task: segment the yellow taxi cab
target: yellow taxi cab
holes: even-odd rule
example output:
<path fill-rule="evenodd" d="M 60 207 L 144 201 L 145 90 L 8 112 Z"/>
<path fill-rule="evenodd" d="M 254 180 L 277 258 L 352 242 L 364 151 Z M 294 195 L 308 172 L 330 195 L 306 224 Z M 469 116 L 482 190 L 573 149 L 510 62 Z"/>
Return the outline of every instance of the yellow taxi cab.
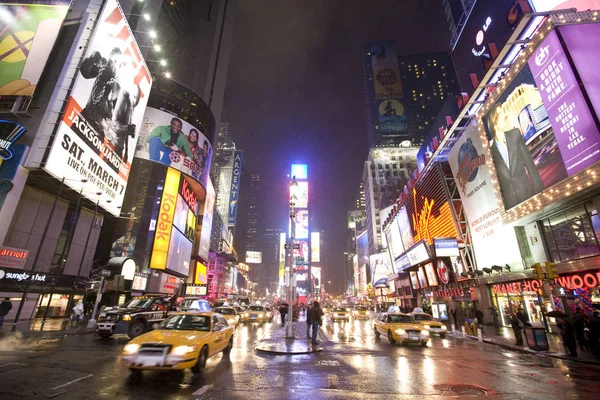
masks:
<path fill-rule="evenodd" d="M 127 365 L 132 372 L 138 374 L 143 370 L 181 370 L 189 368 L 194 372 L 200 372 L 205 368 L 207 359 L 222 351 L 225 354 L 229 354 L 233 346 L 233 328 L 229 326 L 224 316 L 213 312 L 195 312 L 193 313 L 177 313 L 166 318 L 155 330 L 148 332 L 133 339 L 124 347 L 121 357 L 122 362 Z"/>
<path fill-rule="evenodd" d="M 391 344 L 400 343 L 400 344 L 411 343 L 421 344 L 422 346 L 426 346 L 430 337 L 430 333 L 415 321 L 410 315 L 402 313 L 381 313 L 376 317 L 374 324 L 374 333 L 377 338 L 385 334 Z"/>
<path fill-rule="evenodd" d="M 240 315 L 239 315 L 234 307 L 220 307 L 213 310 L 216 313 L 218 313 L 224 316 L 224 317 L 227 321 L 229 326 L 237 327 L 240 321 Z"/>
<path fill-rule="evenodd" d="M 267 321 L 271 322 L 273 320 L 274 316 L 274 312 L 271 306 L 265 306 L 266 316 L 266 321 Z"/>
<path fill-rule="evenodd" d="M 331 319 L 334 321 L 339 320 L 343 320 L 350 321 L 351 315 L 350 311 L 347 308 L 343 307 L 334 307 L 331 311 Z"/>
<path fill-rule="evenodd" d="M 353 311 L 352 314 L 355 320 L 356 319 L 364 319 L 369 320 L 370 318 L 370 313 L 367 307 L 361 306 L 356 306 Z"/>
<path fill-rule="evenodd" d="M 415 320 L 419 324 L 430 332 L 430 334 L 438 334 L 441 338 L 445 338 L 447 330 L 447 327 L 441 322 L 433 318 L 430 314 L 422 313 L 412 313 L 411 315 Z"/>
<path fill-rule="evenodd" d="M 267 318 L 267 313 L 265 307 L 261 305 L 250 305 L 245 311 L 242 317 L 243 321 L 248 322 L 253 322 L 264 323 Z"/>

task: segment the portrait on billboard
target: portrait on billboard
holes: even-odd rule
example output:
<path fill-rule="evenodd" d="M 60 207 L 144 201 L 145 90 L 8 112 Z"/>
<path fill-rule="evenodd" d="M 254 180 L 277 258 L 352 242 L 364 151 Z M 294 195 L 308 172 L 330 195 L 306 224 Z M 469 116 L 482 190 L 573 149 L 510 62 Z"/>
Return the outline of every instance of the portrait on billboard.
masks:
<path fill-rule="evenodd" d="M 42 2 L 36 1 L 24 1 L 1 1 L 0 9 L 0 96 L 32 96 L 57 38 L 70 4 L 71 0 L 58 0 Z"/>
<path fill-rule="evenodd" d="M 192 177 L 206 187 L 212 156 L 212 147 L 210 142 L 201 130 L 186 121 L 171 114 L 148 106 L 144 116 L 144 122 L 136 150 L 136 157 L 147 159 L 175 168 Z"/>
<path fill-rule="evenodd" d="M 308 182 L 297 182 L 298 184 L 297 188 L 295 191 L 295 198 L 296 196 L 295 206 L 298 208 L 306 208 L 308 205 Z"/>
<path fill-rule="evenodd" d="M 557 182 L 567 177 L 561 153 L 543 101 L 530 70 L 526 65 L 499 97 L 484 118 L 489 143 L 506 209 L 510 209 Z"/>
<path fill-rule="evenodd" d="M 371 283 L 374 288 L 380 287 L 384 287 L 388 286 L 388 276 L 393 274 L 393 270 L 390 257 L 388 252 L 384 252 L 376 254 L 370 256 L 371 278 Z"/>
<path fill-rule="evenodd" d="M 419 282 L 419 286 L 422 288 L 426 288 L 428 285 L 425 272 L 424 267 L 419 267 L 417 271 L 417 274 Z"/>
<path fill-rule="evenodd" d="M 398 224 L 398 228 L 400 233 L 400 237 L 404 248 L 406 250 L 413 246 L 415 242 L 411 226 L 406 207 L 402 207 L 396 216 L 396 220 Z"/>
<path fill-rule="evenodd" d="M 416 271 L 411 271 L 409 272 L 412 288 L 415 289 L 415 290 L 420 288 L 418 277 Z"/>
<path fill-rule="evenodd" d="M 304 209 L 296 210 L 296 214 L 294 219 L 295 223 L 295 237 L 299 239 L 309 239 L 309 225 L 308 210 Z"/>
<path fill-rule="evenodd" d="M 427 263 L 425 266 L 425 272 L 430 286 L 438 286 L 438 282 L 436 269 L 434 267 L 433 263 Z"/>

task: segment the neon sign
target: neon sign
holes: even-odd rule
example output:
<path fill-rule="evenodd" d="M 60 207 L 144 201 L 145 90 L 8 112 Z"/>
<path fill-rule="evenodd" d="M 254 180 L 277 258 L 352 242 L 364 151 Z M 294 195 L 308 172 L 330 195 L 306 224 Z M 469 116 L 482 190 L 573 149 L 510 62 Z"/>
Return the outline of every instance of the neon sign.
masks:
<path fill-rule="evenodd" d="M 412 221 L 414 233 L 414 241 L 417 242 L 423 240 L 430 245 L 435 237 L 446 237 L 457 238 L 458 235 L 450 207 L 448 202 L 443 203 L 441 206 L 437 207 L 434 199 L 430 199 L 421 195 L 422 205 L 419 211 L 418 202 L 417 190 L 413 189 L 414 212 L 412 214 Z"/>
<path fill-rule="evenodd" d="M 485 39 L 485 34 L 490 26 L 492 21 L 491 17 L 487 17 L 484 24 L 483 23 L 482 29 L 477 32 L 475 40 L 476 46 L 472 50 L 473 55 L 477 57 L 481 56 L 485 52 L 485 47 L 483 43 Z"/>

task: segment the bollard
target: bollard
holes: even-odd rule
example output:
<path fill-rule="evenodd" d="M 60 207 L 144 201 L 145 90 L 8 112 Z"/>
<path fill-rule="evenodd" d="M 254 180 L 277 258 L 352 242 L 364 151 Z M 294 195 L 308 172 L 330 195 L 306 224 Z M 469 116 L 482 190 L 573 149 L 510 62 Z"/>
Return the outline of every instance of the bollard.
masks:
<path fill-rule="evenodd" d="M 464 326 L 461 326 L 462 336 L 464 338 L 466 337 L 465 328 Z"/>
<path fill-rule="evenodd" d="M 451 325 L 451 330 L 454 334 L 456 330 L 455 324 L 453 322 Z"/>
<path fill-rule="evenodd" d="M 482 330 L 478 328 L 477 331 L 478 340 L 479 342 L 483 342 L 483 339 Z"/>

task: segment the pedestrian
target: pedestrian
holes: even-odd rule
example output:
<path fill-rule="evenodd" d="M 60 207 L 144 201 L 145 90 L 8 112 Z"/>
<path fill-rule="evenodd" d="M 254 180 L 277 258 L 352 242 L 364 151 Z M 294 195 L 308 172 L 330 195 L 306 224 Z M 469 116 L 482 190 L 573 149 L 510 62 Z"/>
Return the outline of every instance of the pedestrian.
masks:
<path fill-rule="evenodd" d="M 567 318 L 569 317 L 558 318 L 557 325 L 561 338 L 562 338 L 565 351 L 569 356 L 573 357 L 577 357 L 577 347 L 575 337 L 575 330 L 573 325 Z"/>
<path fill-rule="evenodd" d="M 279 309 L 279 311 L 281 318 L 281 323 L 282 325 L 285 324 L 285 320 L 287 312 L 288 312 L 288 307 L 286 303 L 282 303 Z"/>
<path fill-rule="evenodd" d="M 451 311 L 452 318 L 454 322 L 455 327 L 458 328 L 457 313 L 456 309 L 454 307 Z"/>
<path fill-rule="evenodd" d="M 475 313 L 475 315 L 477 320 L 478 328 L 482 330 L 483 332 L 483 327 L 484 315 L 481 309 L 477 309 Z"/>
<path fill-rule="evenodd" d="M 493 322 L 495 329 L 499 329 L 500 325 L 499 324 L 499 320 L 498 311 L 496 307 L 492 307 L 491 313 L 492 311 Z"/>
<path fill-rule="evenodd" d="M 306 330 L 307 338 L 309 339 L 311 338 L 310 333 L 311 325 L 310 312 L 311 308 L 312 307 L 308 306 L 306 312 Z"/>
<path fill-rule="evenodd" d="M 518 317 L 517 313 L 513 313 L 510 320 L 511 326 L 513 330 L 516 341 L 516 345 L 519 346 L 523 346 L 523 342 L 522 331 L 524 324 Z"/>
<path fill-rule="evenodd" d="M 322 324 L 323 312 L 318 301 L 315 301 L 309 312 L 309 317 L 311 322 L 312 330 L 312 339 L 311 341 L 313 345 L 318 344 L 317 337 L 318 339 L 318 332 L 319 328 Z"/>
<path fill-rule="evenodd" d="M 2 327 L 4 318 L 9 312 L 12 308 L 12 304 L 9 297 L 7 297 L 3 299 L 3 300 L 0 304 L 0 328 Z"/>
<path fill-rule="evenodd" d="M 528 319 L 527 315 L 524 311 L 523 307 L 519 305 L 517 313 L 517 318 L 521 321 L 523 325 L 527 323 L 528 323 Z"/>
<path fill-rule="evenodd" d="M 576 307 L 576 311 L 573 317 L 573 323 L 575 334 L 576 339 L 579 346 L 580 350 L 585 351 L 589 350 L 589 348 L 585 336 L 586 316 L 583 311 L 580 307 Z"/>
<path fill-rule="evenodd" d="M 84 308 L 83 301 L 79 300 L 77 304 L 73 309 L 73 313 L 72 320 L 75 321 L 76 325 L 83 321 L 84 317 Z"/>
<path fill-rule="evenodd" d="M 595 310 L 592 316 L 588 318 L 586 324 L 587 340 L 590 350 L 594 355 L 596 357 L 600 359 L 600 311 Z"/>

